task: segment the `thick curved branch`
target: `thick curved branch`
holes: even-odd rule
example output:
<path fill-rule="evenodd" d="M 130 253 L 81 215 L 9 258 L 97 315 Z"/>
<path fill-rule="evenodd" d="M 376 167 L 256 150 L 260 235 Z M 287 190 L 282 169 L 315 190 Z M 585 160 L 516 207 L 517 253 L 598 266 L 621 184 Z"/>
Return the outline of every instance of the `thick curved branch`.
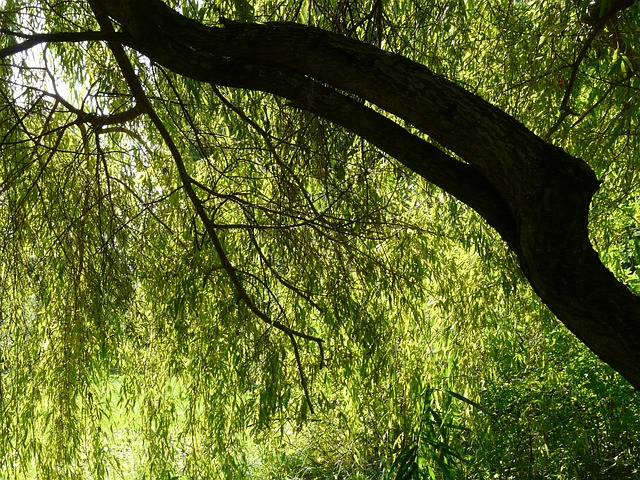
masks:
<path fill-rule="evenodd" d="M 267 87 L 269 92 L 289 99 L 298 107 L 314 113 L 352 131 L 398 160 L 414 172 L 453 195 L 480 213 L 503 237 L 506 241 L 515 246 L 516 227 L 514 219 L 507 205 L 498 192 L 474 167 L 460 162 L 424 140 L 412 134 L 391 120 L 360 103 L 338 92 L 300 74 L 261 67 L 251 67 L 251 78 L 253 83 Z"/>
<path fill-rule="evenodd" d="M 518 202 L 518 195 L 510 195 L 516 187 L 534 181 L 543 185 L 549 179 L 538 175 L 548 167 L 566 170 L 589 196 L 597 186 L 595 176 L 584 164 L 545 143 L 513 118 L 489 103 L 405 57 L 386 52 L 374 46 L 316 28 L 291 23 L 257 24 L 228 23 L 224 28 L 208 27 L 179 15 L 158 0 L 141 0 L 137 2 L 118 0 L 100 0 L 108 13 L 124 24 L 132 39 L 131 46 L 175 72 L 215 83 L 246 88 L 258 88 L 242 75 L 251 67 L 266 66 L 285 72 L 296 72 L 344 91 L 352 93 L 409 122 L 477 168 L 497 188 L 508 203 Z M 519 171 L 509 171 L 514 159 L 519 162 Z M 559 154 L 564 158 L 558 167 Z"/>
<path fill-rule="evenodd" d="M 517 248 L 514 219 L 507 205 L 499 193 L 475 167 L 459 162 L 436 147 L 412 134 L 388 118 L 303 73 L 277 66 L 251 64 L 225 56 L 210 55 L 208 51 L 197 51 L 194 45 L 179 53 L 172 50 L 183 46 L 157 42 L 154 36 L 146 40 L 156 45 L 142 45 L 137 39 L 130 42 L 131 46 L 146 54 L 153 60 L 171 70 L 198 80 L 221 85 L 265 91 L 289 99 L 297 106 L 317 114 L 356 133 L 400 161 L 406 166 L 429 181 L 455 196 L 479 212 L 513 247 Z M 224 29 L 209 29 L 198 24 L 211 33 L 229 35 Z M 172 10 L 165 10 L 174 20 L 181 17 L 174 17 Z M 190 30 L 194 28 L 190 22 L 184 27 Z M 303 28 L 300 33 L 317 30 Z M 203 38 L 197 44 L 208 43 Z M 218 42 L 217 38 L 209 38 L 213 42 Z"/>

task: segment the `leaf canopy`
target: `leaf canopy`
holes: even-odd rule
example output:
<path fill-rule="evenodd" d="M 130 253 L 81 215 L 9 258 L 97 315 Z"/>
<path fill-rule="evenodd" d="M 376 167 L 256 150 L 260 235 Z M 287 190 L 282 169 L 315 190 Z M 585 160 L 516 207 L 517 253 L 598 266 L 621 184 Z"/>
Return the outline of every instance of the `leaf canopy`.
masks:
<path fill-rule="evenodd" d="M 10 478 L 355 478 L 459 478 L 479 473 L 536 477 L 550 464 L 570 478 L 598 468 L 629 472 L 625 458 L 639 458 L 638 397 L 558 324 L 525 283 L 513 253 L 479 215 L 457 199 L 419 177 L 370 142 L 275 95 L 200 82 L 172 72 L 133 50 L 125 51 L 146 96 L 181 156 L 180 166 L 165 139 L 136 97 L 109 43 L 122 37 L 102 30 L 90 2 L 37 3 L 6 0 L 0 15 L 0 159 L 0 463 Z M 638 67 L 640 19 L 637 7 L 616 10 L 618 2 L 601 1 L 598 12 L 586 2 L 434 0 L 352 1 L 184 1 L 167 2 L 184 16 L 212 26 L 224 22 L 295 22 L 339 33 L 419 62 L 488 100 L 549 141 L 586 161 L 604 182 L 592 204 L 589 234 L 603 261 L 621 281 L 638 291 Z M 570 445 L 543 409 L 557 402 L 591 402 L 592 423 Z M 568 425 L 579 421 L 579 412 L 567 407 L 552 413 Z M 529 436 L 530 465 L 521 464 L 525 446 L 512 438 L 525 430 Z M 594 429 L 604 435 L 600 452 L 587 448 Z M 389 117 L 418 138 L 427 138 L 407 122 Z"/>

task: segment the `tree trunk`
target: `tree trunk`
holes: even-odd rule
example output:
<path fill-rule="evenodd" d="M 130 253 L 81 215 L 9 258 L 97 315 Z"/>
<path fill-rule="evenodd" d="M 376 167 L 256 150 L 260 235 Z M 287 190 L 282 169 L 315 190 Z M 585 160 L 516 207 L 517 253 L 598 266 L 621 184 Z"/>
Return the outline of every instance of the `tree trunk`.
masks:
<path fill-rule="evenodd" d="M 542 140 L 509 115 L 453 83 L 437 75 L 424 66 L 356 40 L 311 27 L 288 23 L 242 24 L 222 20 L 224 27 L 208 27 L 177 14 L 158 0 L 92 0 L 94 10 L 104 12 L 120 24 L 128 45 L 169 70 L 203 82 L 264 91 L 290 99 L 293 103 L 357 133 L 427 179 L 471 206 L 493 226 L 518 256 L 523 271 L 536 292 L 564 324 L 599 357 L 614 368 L 636 388 L 640 388 L 640 301 L 605 268 L 588 240 L 588 208 L 599 183 L 587 164 Z M 455 159 L 371 109 L 341 93 L 353 94 L 408 122 L 465 161 Z"/>

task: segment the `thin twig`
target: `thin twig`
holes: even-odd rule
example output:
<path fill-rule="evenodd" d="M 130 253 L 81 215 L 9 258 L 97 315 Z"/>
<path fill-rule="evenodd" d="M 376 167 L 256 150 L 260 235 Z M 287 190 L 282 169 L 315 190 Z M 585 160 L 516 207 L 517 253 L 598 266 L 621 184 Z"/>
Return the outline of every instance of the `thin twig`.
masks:
<path fill-rule="evenodd" d="M 128 37 L 126 34 L 114 31 L 110 32 L 98 32 L 94 31 L 78 32 L 61 32 L 26 35 L 4 29 L 0 29 L 0 33 L 26 39 L 25 41 L 17 44 L 11 45 L 0 50 L 0 59 L 5 58 L 30 49 L 42 43 L 76 43 L 90 41 L 122 41 Z"/>

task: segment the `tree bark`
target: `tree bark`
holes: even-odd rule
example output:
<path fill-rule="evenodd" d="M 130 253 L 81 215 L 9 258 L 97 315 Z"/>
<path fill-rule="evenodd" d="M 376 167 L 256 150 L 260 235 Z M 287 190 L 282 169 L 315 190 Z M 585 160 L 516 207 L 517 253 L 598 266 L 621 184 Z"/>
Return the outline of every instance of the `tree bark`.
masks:
<path fill-rule="evenodd" d="M 223 27 L 208 27 L 172 11 L 159 0 L 92 0 L 92 5 L 119 23 L 128 45 L 169 70 L 203 82 L 264 91 L 287 98 L 298 106 L 354 131 L 419 174 L 471 206 L 495 228 L 519 258 L 521 268 L 536 292 L 557 316 L 588 347 L 638 389 L 640 385 L 640 301 L 605 268 L 588 240 L 588 214 L 590 202 L 600 183 L 585 162 L 542 140 L 508 114 L 419 64 L 364 43 L 322 30 L 291 23 L 241 24 L 223 20 Z M 355 95 L 408 122 L 462 159 L 458 160 L 412 134 L 393 121 L 340 92 Z"/>

